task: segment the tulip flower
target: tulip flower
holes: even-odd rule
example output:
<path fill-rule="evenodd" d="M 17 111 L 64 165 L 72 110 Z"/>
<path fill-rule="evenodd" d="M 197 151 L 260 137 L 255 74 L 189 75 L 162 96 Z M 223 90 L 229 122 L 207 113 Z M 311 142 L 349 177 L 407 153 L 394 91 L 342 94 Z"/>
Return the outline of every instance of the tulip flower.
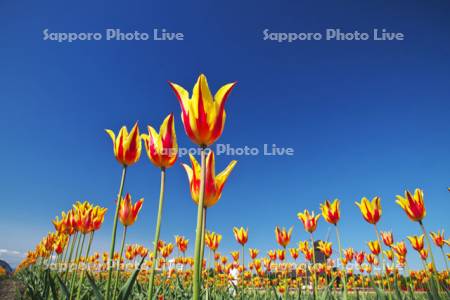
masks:
<path fill-rule="evenodd" d="M 369 223 L 372 224 L 376 224 L 379 220 L 381 216 L 382 212 L 380 201 L 380 197 L 376 196 L 370 201 L 365 197 L 361 198 L 361 203 L 355 202 L 355 204 L 359 207 L 364 219 Z"/>
<path fill-rule="evenodd" d="M 383 253 L 390 261 L 392 261 L 394 257 L 394 254 L 392 250 L 384 250 Z"/>
<path fill-rule="evenodd" d="M 125 197 L 121 202 L 120 200 L 119 209 L 119 219 L 122 224 L 126 227 L 130 226 L 134 224 L 137 218 L 139 211 L 141 210 L 144 199 L 143 198 L 139 199 L 133 206 L 131 199 L 131 196 L 128 192 Z"/>
<path fill-rule="evenodd" d="M 114 154 L 118 162 L 123 166 L 121 179 L 114 218 L 112 235 L 110 249 L 108 267 L 108 275 L 106 287 L 105 298 L 110 298 L 112 271 L 112 258 L 114 254 L 119 210 L 120 202 L 122 198 L 126 174 L 127 167 L 137 162 L 140 158 L 142 146 L 137 121 L 129 134 L 125 125 L 120 130 L 117 136 L 115 134 L 112 130 L 106 129 L 107 133 L 113 141 L 113 146 Z"/>
<path fill-rule="evenodd" d="M 423 261 L 426 261 L 428 257 L 428 251 L 425 249 L 423 249 L 419 251 L 420 256 Z"/>
<path fill-rule="evenodd" d="M 450 240 L 445 240 L 444 234 L 444 230 L 443 229 L 441 234 L 441 231 L 434 232 L 430 232 L 430 236 L 432 237 L 433 241 L 438 248 L 440 248 L 442 255 L 443 255 L 446 266 L 446 270 L 448 270 L 449 269 L 448 264 L 443 248 L 444 244 L 450 245 Z"/>
<path fill-rule="evenodd" d="M 305 241 L 300 241 L 298 245 L 299 250 L 302 252 L 307 251 L 305 250 L 309 249 L 309 243 L 306 239 Z"/>
<path fill-rule="evenodd" d="M 120 163 L 124 166 L 129 166 L 137 162 L 140 158 L 142 145 L 140 139 L 139 128 L 136 122 L 129 134 L 125 125 L 121 128 L 117 137 L 113 131 L 108 129 L 106 131 L 111 138 L 113 143 L 114 154 L 119 163 Z"/>
<path fill-rule="evenodd" d="M 270 260 L 275 261 L 277 256 L 276 255 L 276 251 L 272 250 L 269 250 L 267 253 L 268 257 L 269 255 Z"/>
<path fill-rule="evenodd" d="M 431 242 L 427 232 L 423 223 L 423 220 L 426 215 L 426 210 L 424 204 L 424 195 L 422 189 L 415 189 L 414 195 L 407 190 L 404 197 L 397 195 L 396 203 L 404 210 L 408 217 L 412 221 L 417 221 L 422 229 L 423 233 L 427 240 L 428 251 L 431 257 L 431 263 L 433 267 L 433 270 L 436 270 L 436 266 L 434 257 L 433 253 L 431 249 Z M 432 277 L 436 280 L 435 276 Z"/>
<path fill-rule="evenodd" d="M 359 251 L 361 252 L 357 252 L 355 256 L 355 259 L 358 265 L 362 265 L 364 262 L 365 256 L 365 252 L 363 251 Z"/>
<path fill-rule="evenodd" d="M 450 243 L 446 241 L 444 235 L 444 231 L 443 229 L 441 234 L 441 231 L 434 232 L 430 232 L 430 236 L 432 237 L 434 243 L 437 247 L 441 248 L 445 245 L 443 244 L 448 244 Z"/>
<path fill-rule="evenodd" d="M 319 241 L 318 247 L 317 248 L 323 253 L 326 258 L 329 258 L 332 254 L 332 243 L 330 242 Z"/>
<path fill-rule="evenodd" d="M 424 236 L 423 234 L 419 236 L 407 236 L 408 240 L 410 241 L 412 248 L 419 252 L 424 248 Z"/>
<path fill-rule="evenodd" d="M 168 168 L 172 166 L 175 162 L 177 158 L 178 150 L 177 140 L 175 130 L 173 114 L 169 114 L 165 119 L 159 129 L 159 134 L 152 126 L 148 126 L 148 134 L 142 134 L 141 136 L 144 142 L 147 154 L 150 160 L 156 167 L 163 168 Z"/>
<path fill-rule="evenodd" d="M 284 227 L 281 229 L 277 226 L 275 229 L 275 234 L 277 243 L 285 249 L 290 242 L 290 240 L 293 228 L 291 227 L 288 232 Z"/>
<path fill-rule="evenodd" d="M 299 253 L 297 248 L 290 248 L 289 251 L 291 256 L 295 261 L 298 257 L 299 255 Z"/>
<path fill-rule="evenodd" d="M 393 235 L 392 232 L 385 232 L 381 231 L 380 234 L 382 238 L 383 242 L 387 247 L 391 247 L 394 241 Z"/>
<path fill-rule="evenodd" d="M 398 254 L 396 255 L 402 256 L 406 256 L 407 252 L 406 244 L 402 241 L 392 245 L 392 249 Z"/>
<path fill-rule="evenodd" d="M 215 173 L 215 159 L 214 152 L 210 151 L 206 159 L 206 176 L 204 200 L 204 207 L 210 207 L 215 205 L 220 198 L 227 179 L 234 167 L 237 161 L 233 160 L 223 171 L 216 176 Z M 191 154 L 190 157 L 192 168 L 185 164 L 183 164 L 189 180 L 190 185 L 191 197 L 197 205 L 199 201 L 201 167 L 194 157 Z"/>
<path fill-rule="evenodd" d="M 153 164 L 161 169 L 161 181 L 159 202 L 157 218 L 154 239 L 154 246 L 160 238 L 160 230 L 162 219 L 163 204 L 164 200 L 165 176 L 166 169 L 172 166 L 175 162 L 177 158 L 178 150 L 177 140 L 175 131 L 173 114 L 169 114 L 165 119 L 160 127 L 159 133 L 152 127 L 148 125 L 148 134 L 143 134 L 142 136 L 148 157 Z M 148 299 L 152 299 L 153 295 L 154 274 L 155 274 L 156 263 L 153 263 L 149 278 L 148 293 Z M 156 247 L 154 247 L 152 259 L 156 261 L 158 254 Z"/>
<path fill-rule="evenodd" d="M 281 261 L 284 261 L 285 257 L 285 250 L 281 249 L 278 249 L 277 252 L 278 259 Z"/>
<path fill-rule="evenodd" d="M 220 244 L 221 238 L 222 240 L 222 235 L 218 234 L 214 232 L 207 232 L 205 236 L 205 244 L 209 247 L 211 251 L 215 252 L 218 248 Z"/>
<path fill-rule="evenodd" d="M 259 250 L 258 249 L 250 248 L 249 251 L 250 256 L 253 261 L 258 255 L 259 253 Z"/>
<path fill-rule="evenodd" d="M 314 210 L 311 214 L 308 210 L 304 210 L 304 212 L 303 213 L 299 212 L 297 215 L 299 219 L 303 223 L 304 227 L 307 232 L 312 233 L 316 230 L 317 226 L 317 222 L 320 217 L 320 214 L 315 215 L 314 212 Z"/>
<path fill-rule="evenodd" d="M 423 195 L 423 191 L 417 188 L 413 196 L 409 191 L 406 191 L 404 197 L 397 195 L 397 199 L 396 203 L 403 209 L 409 218 L 413 221 L 422 221 L 426 214 L 426 210 L 424 204 Z"/>
<path fill-rule="evenodd" d="M 381 251 L 381 248 L 379 243 L 376 239 L 375 241 L 369 241 L 367 244 L 371 252 L 375 255 L 379 255 Z"/>
<path fill-rule="evenodd" d="M 184 238 L 183 236 L 176 236 L 175 239 L 178 249 L 181 253 L 185 253 L 187 249 L 189 240 Z"/>
<path fill-rule="evenodd" d="M 340 200 L 336 199 L 331 203 L 327 200 L 322 204 L 320 206 L 323 218 L 329 223 L 335 225 L 337 224 L 340 218 Z"/>
<path fill-rule="evenodd" d="M 173 250 L 173 244 L 169 243 L 168 243 L 161 249 L 161 256 L 165 259 L 170 256 Z"/>
<path fill-rule="evenodd" d="M 182 111 L 181 116 L 185 131 L 188 137 L 195 143 L 200 146 L 205 147 L 214 143 L 221 135 L 223 131 L 226 117 L 225 108 L 225 104 L 228 96 L 236 83 L 230 83 L 221 87 L 213 97 L 209 88 L 205 75 L 201 74 L 198 79 L 193 89 L 191 97 L 189 97 L 189 93 L 182 87 L 175 83 L 169 82 L 179 101 Z"/>
<path fill-rule="evenodd" d="M 240 252 L 238 251 L 234 251 L 230 252 L 230 253 L 234 261 L 237 262 L 239 260 Z"/>
<path fill-rule="evenodd" d="M 344 256 L 347 262 L 349 262 L 353 261 L 355 254 L 354 249 L 352 248 L 348 248 L 344 250 Z"/>
<path fill-rule="evenodd" d="M 248 229 L 245 229 L 242 227 L 239 228 L 235 227 L 233 229 L 234 236 L 237 242 L 243 246 L 247 243 L 248 239 Z"/>
<path fill-rule="evenodd" d="M 375 263 L 376 261 L 376 256 L 374 254 L 370 253 L 371 254 L 366 255 L 366 259 L 369 264 L 372 265 L 377 264 Z"/>

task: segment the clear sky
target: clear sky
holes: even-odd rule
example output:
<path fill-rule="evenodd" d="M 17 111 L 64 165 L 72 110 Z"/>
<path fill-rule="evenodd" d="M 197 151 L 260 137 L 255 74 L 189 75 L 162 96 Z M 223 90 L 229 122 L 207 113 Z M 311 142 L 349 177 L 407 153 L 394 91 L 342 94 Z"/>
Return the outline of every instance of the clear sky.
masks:
<path fill-rule="evenodd" d="M 0 186 L 1 190 L 0 257 L 15 264 L 23 253 L 32 248 L 52 227 L 50 220 L 78 200 L 87 200 L 109 208 L 104 225 L 95 238 L 94 249 L 104 251 L 109 247 L 115 196 L 118 189 L 121 169 L 113 156 L 111 141 L 103 129 L 110 128 L 116 131 L 123 125 L 132 126 L 137 119 L 143 131 L 148 123 L 158 127 L 168 113 L 175 112 L 179 146 L 193 146 L 184 133 L 180 118 L 180 107 L 166 80 L 178 83 L 190 90 L 199 74 L 205 73 L 213 90 L 228 82 L 239 81 L 227 104 L 227 121 L 220 142 L 235 147 L 247 146 L 262 149 L 264 144 L 294 148 L 294 156 L 217 156 L 217 171 L 222 170 L 233 158 L 238 160 L 218 204 L 208 211 L 208 228 L 224 235 L 219 251 L 225 253 L 239 248 L 232 235 L 232 226 L 249 227 L 249 247 L 261 248 L 262 252 L 276 247 L 274 226 L 294 226 L 292 245 L 307 237 L 295 214 L 306 208 L 318 211 L 320 202 L 338 197 L 342 202 L 341 231 L 344 246 L 367 250 L 365 242 L 375 238 L 373 228 L 363 220 L 354 202 L 364 197 L 382 196 L 383 213 L 379 228 L 394 231 L 396 241 L 420 232 L 418 225 L 410 222 L 395 201 L 395 196 L 406 189 L 423 188 L 428 212 L 425 223 L 429 230 L 449 229 L 450 125 L 450 6 L 448 1 L 397 1 L 388 4 L 384 1 L 350 1 L 339 3 L 320 1 L 198 1 L 195 5 L 184 1 L 153 1 L 112 2 L 83 0 L 74 2 L 48 1 L 1 1 L 0 6 L 0 124 L 2 129 Z M 196 208 L 189 195 L 187 177 L 180 164 L 189 160 L 183 156 L 167 173 L 167 187 L 161 238 L 171 241 L 176 233 L 190 238 L 189 254 L 193 248 Z M 145 200 L 139 219 L 129 232 L 129 241 L 149 245 L 153 237 L 159 188 L 159 172 L 143 154 L 139 163 L 129 169 L 125 191 Z M 339 28 L 347 32 L 370 32 L 375 28 L 404 33 L 404 41 L 300 41 L 289 43 L 263 40 L 265 28 L 275 32 L 323 32 L 328 28 Z M 60 43 L 42 39 L 45 28 L 52 32 L 104 32 L 106 28 L 152 33 L 154 28 L 184 33 L 184 41 L 81 41 Z M 324 239 L 329 226 L 321 219 L 316 236 Z M 410 247 L 408 258 L 419 267 L 417 254 Z M 439 265 L 443 263 L 441 255 L 435 252 Z"/>

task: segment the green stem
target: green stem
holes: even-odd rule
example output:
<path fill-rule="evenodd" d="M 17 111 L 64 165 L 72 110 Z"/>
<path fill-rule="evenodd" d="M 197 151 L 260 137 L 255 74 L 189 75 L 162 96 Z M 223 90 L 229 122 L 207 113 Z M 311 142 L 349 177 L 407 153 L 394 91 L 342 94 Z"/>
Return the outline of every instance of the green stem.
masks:
<path fill-rule="evenodd" d="M 112 274 L 112 262 L 114 255 L 117 226 L 117 223 L 119 211 L 120 204 L 122 200 L 123 191 L 126 175 L 127 166 L 125 164 L 123 167 L 120 186 L 119 189 L 118 199 L 116 205 L 116 209 L 114 219 L 112 235 L 110 249 L 110 251 L 108 259 L 108 276 L 105 295 L 105 300 L 110 300 L 110 293 Z"/>
<path fill-rule="evenodd" d="M 379 231 L 376 224 L 374 224 L 374 227 L 379 245 L 380 246 L 380 250 L 382 262 L 382 267 L 381 276 L 386 278 L 386 279 L 388 286 L 388 296 L 390 300 L 391 298 L 390 290 L 391 292 L 389 276 L 386 269 L 386 265 L 384 256 L 383 249 L 380 236 Z M 382 286 L 384 290 L 384 283 Z"/>
<path fill-rule="evenodd" d="M 204 255 L 205 243 L 206 221 L 207 208 L 205 206 L 203 209 L 202 227 L 201 244 L 201 260 L 203 266 Z"/>
<path fill-rule="evenodd" d="M 72 275 L 72 277 L 70 285 L 70 300 L 74 297 L 73 296 L 74 292 L 76 275 L 78 271 L 78 267 L 80 262 L 80 260 L 84 245 L 86 234 L 83 234 L 81 240 L 81 246 L 78 252 L 78 247 L 77 247 L 76 266 L 76 267 Z"/>
<path fill-rule="evenodd" d="M 313 299 L 316 299 L 317 291 L 317 278 L 316 269 L 315 248 L 313 234 L 311 233 L 312 250 L 313 252 L 313 265 L 312 270 L 314 274 Z"/>
<path fill-rule="evenodd" d="M 241 281 L 241 299 L 243 299 L 245 285 L 244 283 L 244 279 L 245 261 L 245 245 L 242 245 L 242 264 Z"/>
<path fill-rule="evenodd" d="M 201 256 L 201 247 L 203 215 L 204 197 L 205 188 L 206 172 L 205 155 L 206 157 L 205 147 L 202 147 L 201 152 L 201 164 L 200 185 L 197 215 L 196 236 L 194 254 L 194 265 L 193 288 L 193 300 L 200 300 L 201 276 L 202 265 Z"/>
<path fill-rule="evenodd" d="M 449 269 L 447 260 L 448 260 L 445 254 L 442 246 L 441 245 L 440 249 L 442 253 L 445 263 L 446 267 L 446 271 L 447 270 Z"/>
<path fill-rule="evenodd" d="M 154 238 L 153 247 L 153 259 L 152 257 L 153 262 L 151 268 L 152 268 L 150 274 L 148 289 L 148 300 L 153 300 L 154 280 L 157 261 L 157 256 L 158 252 L 157 249 L 158 243 L 160 236 L 160 231 L 162 216 L 165 185 L 165 168 L 161 168 L 160 192 L 157 220 Z"/>
<path fill-rule="evenodd" d="M 341 246 L 340 233 L 337 224 L 335 224 L 336 234 L 338 245 L 339 250 L 340 262 L 341 263 L 343 264 L 342 245 Z M 347 290 L 346 278 L 347 276 L 346 267 L 347 266 L 343 265 L 343 286 L 344 290 L 343 299 L 346 300 L 347 298 L 348 293 Z"/>
<path fill-rule="evenodd" d="M 122 238 L 120 254 L 117 261 L 117 268 L 116 272 L 114 285 L 113 292 L 113 298 L 111 299 L 115 299 L 116 295 L 117 288 L 120 270 L 120 264 L 123 254 L 125 243 L 127 230 L 127 226 L 124 226 L 123 234 Z"/>
<path fill-rule="evenodd" d="M 425 235 L 427 242 L 428 249 L 431 259 L 433 267 L 433 271 L 434 275 L 437 271 L 434 256 L 432 252 L 431 246 L 431 242 L 428 234 L 422 222 L 423 221 L 419 221 L 419 223 L 423 232 L 424 236 Z"/>
<path fill-rule="evenodd" d="M 64 281 L 66 284 L 69 271 L 72 258 L 73 254 L 74 247 L 77 242 L 78 238 L 78 232 L 75 232 L 74 237 L 72 241 L 69 257 L 67 261 L 67 264 L 65 272 Z"/>
<path fill-rule="evenodd" d="M 79 300 L 81 295 L 81 287 L 83 283 L 84 279 L 84 275 L 86 271 L 87 265 L 88 267 L 88 262 L 89 254 L 91 246 L 93 240 L 94 232 L 91 232 L 89 239 L 87 250 L 86 252 L 84 264 L 85 264 L 85 268 L 83 268 L 78 284 L 77 295 L 76 299 Z"/>

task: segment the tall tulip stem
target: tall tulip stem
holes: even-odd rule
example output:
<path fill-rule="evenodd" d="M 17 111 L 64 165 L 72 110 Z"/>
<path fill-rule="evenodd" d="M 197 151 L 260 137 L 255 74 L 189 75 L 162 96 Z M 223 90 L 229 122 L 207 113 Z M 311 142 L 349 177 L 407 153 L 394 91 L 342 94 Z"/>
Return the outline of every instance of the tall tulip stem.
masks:
<path fill-rule="evenodd" d="M 88 261 L 90 250 L 94 235 L 94 234 L 93 230 L 90 235 L 87 249 L 84 262 L 85 266 L 82 271 L 81 275 L 79 279 L 77 291 L 77 295 L 76 299 L 79 300 L 81 296 L 81 287 L 83 283 L 84 279 L 84 274 L 85 276 L 86 269 L 88 266 Z"/>
<path fill-rule="evenodd" d="M 108 259 L 108 278 L 106 288 L 105 296 L 105 300 L 109 300 L 110 298 L 110 293 L 112 274 L 112 261 L 114 256 L 115 244 L 117 228 L 117 223 L 119 212 L 120 203 L 122 200 L 123 190 L 125 182 L 127 166 L 125 164 L 123 167 L 121 181 L 119 189 L 118 199 L 116 205 L 116 209 L 114 219 L 112 235 L 111 242 L 110 251 Z"/>
<path fill-rule="evenodd" d="M 164 196 L 165 182 L 165 177 L 166 169 L 161 167 L 161 172 L 160 193 L 158 211 L 156 228 L 155 231 L 153 246 L 153 257 L 151 258 L 153 262 L 151 267 L 152 269 L 150 273 L 149 283 L 148 290 L 148 300 L 153 299 L 153 290 L 157 258 L 158 250 L 157 252 L 158 243 L 160 236 L 160 230 L 162 217 L 163 205 Z"/>
<path fill-rule="evenodd" d="M 202 147 L 201 152 L 201 168 L 199 198 L 198 203 L 197 216 L 196 235 L 194 255 L 194 265 L 193 288 L 193 300 L 200 300 L 201 276 L 202 265 L 201 256 L 201 249 L 203 214 L 204 199 L 206 170 L 206 162 L 205 164 L 206 151 L 205 147 Z"/>
<path fill-rule="evenodd" d="M 121 247 L 119 256 L 117 260 L 117 267 L 113 291 L 113 298 L 111 299 L 115 299 L 117 288 L 120 270 L 120 265 L 123 254 L 126 239 L 127 227 L 128 226 L 124 226 L 123 234 L 121 243 Z"/>
<path fill-rule="evenodd" d="M 437 270 L 436 267 L 434 256 L 432 252 L 431 246 L 431 242 L 428 234 L 424 226 L 422 221 L 419 221 L 419 223 L 423 232 L 424 236 L 425 235 L 427 242 L 428 249 L 431 259 L 433 267 L 433 272 L 431 273 L 436 273 Z"/>
<path fill-rule="evenodd" d="M 338 244 L 340 261 L 343 265 L 343 277 L 342 275 L 344 293 L 343 295 L 343 299 L 346 300 L 347 298 L 347 289 L 346 278 L 347 276 L 346 267 L 343 263 L 342 248 L 340 237 L 340 233 L 337 224 L 335 224 L 336 236 Z"/>
<path fill-rule="evenodd" d="M 314 238 L 312 232 L 311 234 L 312 249 L 313 255 L 313 265 L 312 270 L 314 274 L 314 280 L 313 295 L 313 299 L 316 299 L 317 291 L 317 282 L 316 265 L 315 249 Z"/>

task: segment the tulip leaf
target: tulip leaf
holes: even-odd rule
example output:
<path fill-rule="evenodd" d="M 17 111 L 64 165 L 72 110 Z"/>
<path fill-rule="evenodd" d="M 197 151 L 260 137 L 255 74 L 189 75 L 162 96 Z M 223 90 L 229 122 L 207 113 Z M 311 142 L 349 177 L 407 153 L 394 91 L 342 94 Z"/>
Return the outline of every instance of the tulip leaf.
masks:
<path fill-rule="evenodd" d="M 63 294 L 65 299 L 68 300 L 70 299 L 69 291 L 68 291 L 67 287 L 57 272 L 55 275 L 55 276 L 57 280 L 61 290 Z"/>
<path fill-rule="evenodd" d="M 143 257 L 137 268 L 133 273 L 128 279 L 127 281 L 121 289 L 119 293 L 118 299 L 121 300 L 127 300 L 130 295 L 134 284 L 141 269 L 141 267 L 144 261 L 145 257 Z"/>
<path fill-rule="evenodd" d="M 96 284 L 95 281 L 89 272 L 86 272 L 87 277 L 90 284 L 94 293 L 96 299 L 98 300 L 102 300 L 104 299 L 101 293 L 99 288 Z"/>

